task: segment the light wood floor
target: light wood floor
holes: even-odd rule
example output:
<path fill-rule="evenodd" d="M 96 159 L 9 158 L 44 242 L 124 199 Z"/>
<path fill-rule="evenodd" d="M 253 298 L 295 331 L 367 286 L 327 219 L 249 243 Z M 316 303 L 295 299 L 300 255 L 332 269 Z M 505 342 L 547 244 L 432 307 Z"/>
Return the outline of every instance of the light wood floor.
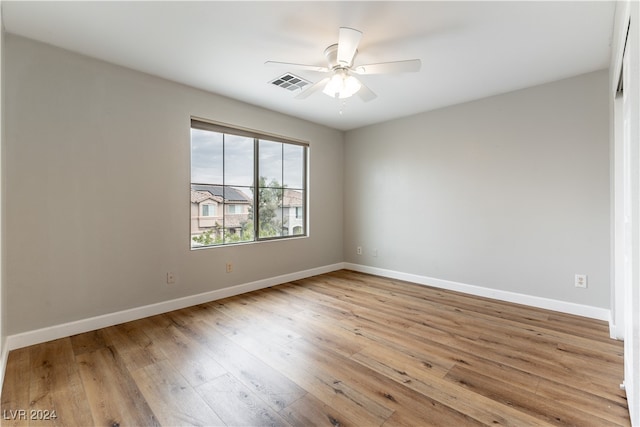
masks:
<path fill-rule="evenodd" d="M 629 425 L 625 394 L 618 388 L 623 376 L 622 343 L 608 339 L 608 326 L 603 322 L 459 294 L 348 271 L 340 271 L 10 352 L 2 396 L 3 425 L 124 426 L 128 425 L 331 426 L 377 426 L 556 425 L 601 426 Z M 40 420 L 54 411 L 56 420 Z"/>

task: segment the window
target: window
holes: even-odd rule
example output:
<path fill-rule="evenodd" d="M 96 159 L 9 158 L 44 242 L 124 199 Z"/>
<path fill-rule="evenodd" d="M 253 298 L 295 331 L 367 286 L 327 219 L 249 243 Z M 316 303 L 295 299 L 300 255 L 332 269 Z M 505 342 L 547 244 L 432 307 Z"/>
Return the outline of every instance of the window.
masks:
<path fill-rule="evenodd" d="M 276 136 L 272 136 L 193 119 L 191 123 L 191 247 L 195 248 L 290 237 L 306 235 L 307 170 L 307 158 L 308 144 Z"/>
<path fill-rule="evenodd" d="M 227 206 L 227 213 L 230 214 L 243 214 L 245 210 L 244 209 L 243 205 L 239 204 L 230 204 L 228 205 Z"/>
<path fill-rule="evenodd" d="M 216 216 L 216 206 L 211 204 L 203 204 L 202 207 L 202 216 L 205 217 L 211 217 Z"/>

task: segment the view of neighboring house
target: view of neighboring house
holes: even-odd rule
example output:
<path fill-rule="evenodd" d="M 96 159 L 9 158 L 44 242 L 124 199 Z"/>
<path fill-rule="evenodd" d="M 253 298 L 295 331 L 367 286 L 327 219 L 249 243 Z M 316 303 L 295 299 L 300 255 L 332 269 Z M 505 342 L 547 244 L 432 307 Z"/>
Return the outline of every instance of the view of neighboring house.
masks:
<path fill-rule="evenodd" d="M 299 235 L 304 233 L 304 223 L 303 200 L 304 195 L 302 191 L 297 190 L 285 189 L 283 194 L 282 211 L 278 214 L 282 216 L 283 233 L 286 235 Z"/>
<path fill-rule="evenodd" d="M 222 239 L 224 230 L 227 229 L 227 236 L 239 233 L 250 219 L 250 208 L 252 204 L 251 197 L 235 187 L 215 185 L 202 185 L 192 184 L 191 189 L 191 234 L 192 238 L 211 230 L 213 239 Z M 303 204 L 304 192 L 299 190 L 284 189 L 282 203 L 275 212 L 275 221 L 282 230 L 282 235 L 304 235 L 304 213 Z"/>
<path fill-rule="evenodd" d="M 208 230 L 214 230 L 215 237 L 222 237 L 223 229 L 227 229 L 228 233 L 233 234 L 241 231 L 242 225 L 249 220 L 249 209 L 252 203 L 250 197 L 239 190 L 232 187 L 225 187 L 217 185 L 191 185 L 191 236 L 197 236 Z"/>

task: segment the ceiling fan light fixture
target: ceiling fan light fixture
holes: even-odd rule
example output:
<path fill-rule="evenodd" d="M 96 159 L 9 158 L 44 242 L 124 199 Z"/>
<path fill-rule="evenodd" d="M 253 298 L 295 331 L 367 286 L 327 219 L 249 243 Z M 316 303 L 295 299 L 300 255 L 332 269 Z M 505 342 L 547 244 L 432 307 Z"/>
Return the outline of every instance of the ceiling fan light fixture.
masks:
<path fill-rule="evenodd" d="M 344 70 L 337 70 L 323 89 L 323 93 L 331 97 L 343 99 L 348 98 L 356 94 L 361 89 L 361 84 L 358 79 L 350 75 Z"/>

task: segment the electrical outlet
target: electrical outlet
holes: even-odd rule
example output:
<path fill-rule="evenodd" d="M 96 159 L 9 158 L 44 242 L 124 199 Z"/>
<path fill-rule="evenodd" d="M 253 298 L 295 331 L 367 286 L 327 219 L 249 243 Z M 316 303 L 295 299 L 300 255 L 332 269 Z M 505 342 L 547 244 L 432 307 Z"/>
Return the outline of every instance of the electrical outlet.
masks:
<path fill-rule="evenodd" d="M 169 284 L 175 284 L 176 280 L 175 276 L 173 272 L 167 272 L 166 275 L 166 283 Z"/>
<path fill-rule="evenodd" d="M 357 255 L 362 255 L 362 247 L 360 246 L 358 246 L 356 250 Z"/>
<path fill-rule="evenodd" d="M 373 257 L 377 257 L 378 255 L 378 250 L 377 248 L 372 250 L 372 255 Z"/>
<path fill-rule="evenodd" d="M 227 262 L 226 265 L 226 272 L 229 273 L 233 272 L 233 264 L 231 262 Z"/>
<path fill-rule="evenodd" d="M 575 284 L 574 282 L 575 287 L 580 288 L 587 288 L 587 275 L 580 274 L 576 274 L 575 277 Z"/>

